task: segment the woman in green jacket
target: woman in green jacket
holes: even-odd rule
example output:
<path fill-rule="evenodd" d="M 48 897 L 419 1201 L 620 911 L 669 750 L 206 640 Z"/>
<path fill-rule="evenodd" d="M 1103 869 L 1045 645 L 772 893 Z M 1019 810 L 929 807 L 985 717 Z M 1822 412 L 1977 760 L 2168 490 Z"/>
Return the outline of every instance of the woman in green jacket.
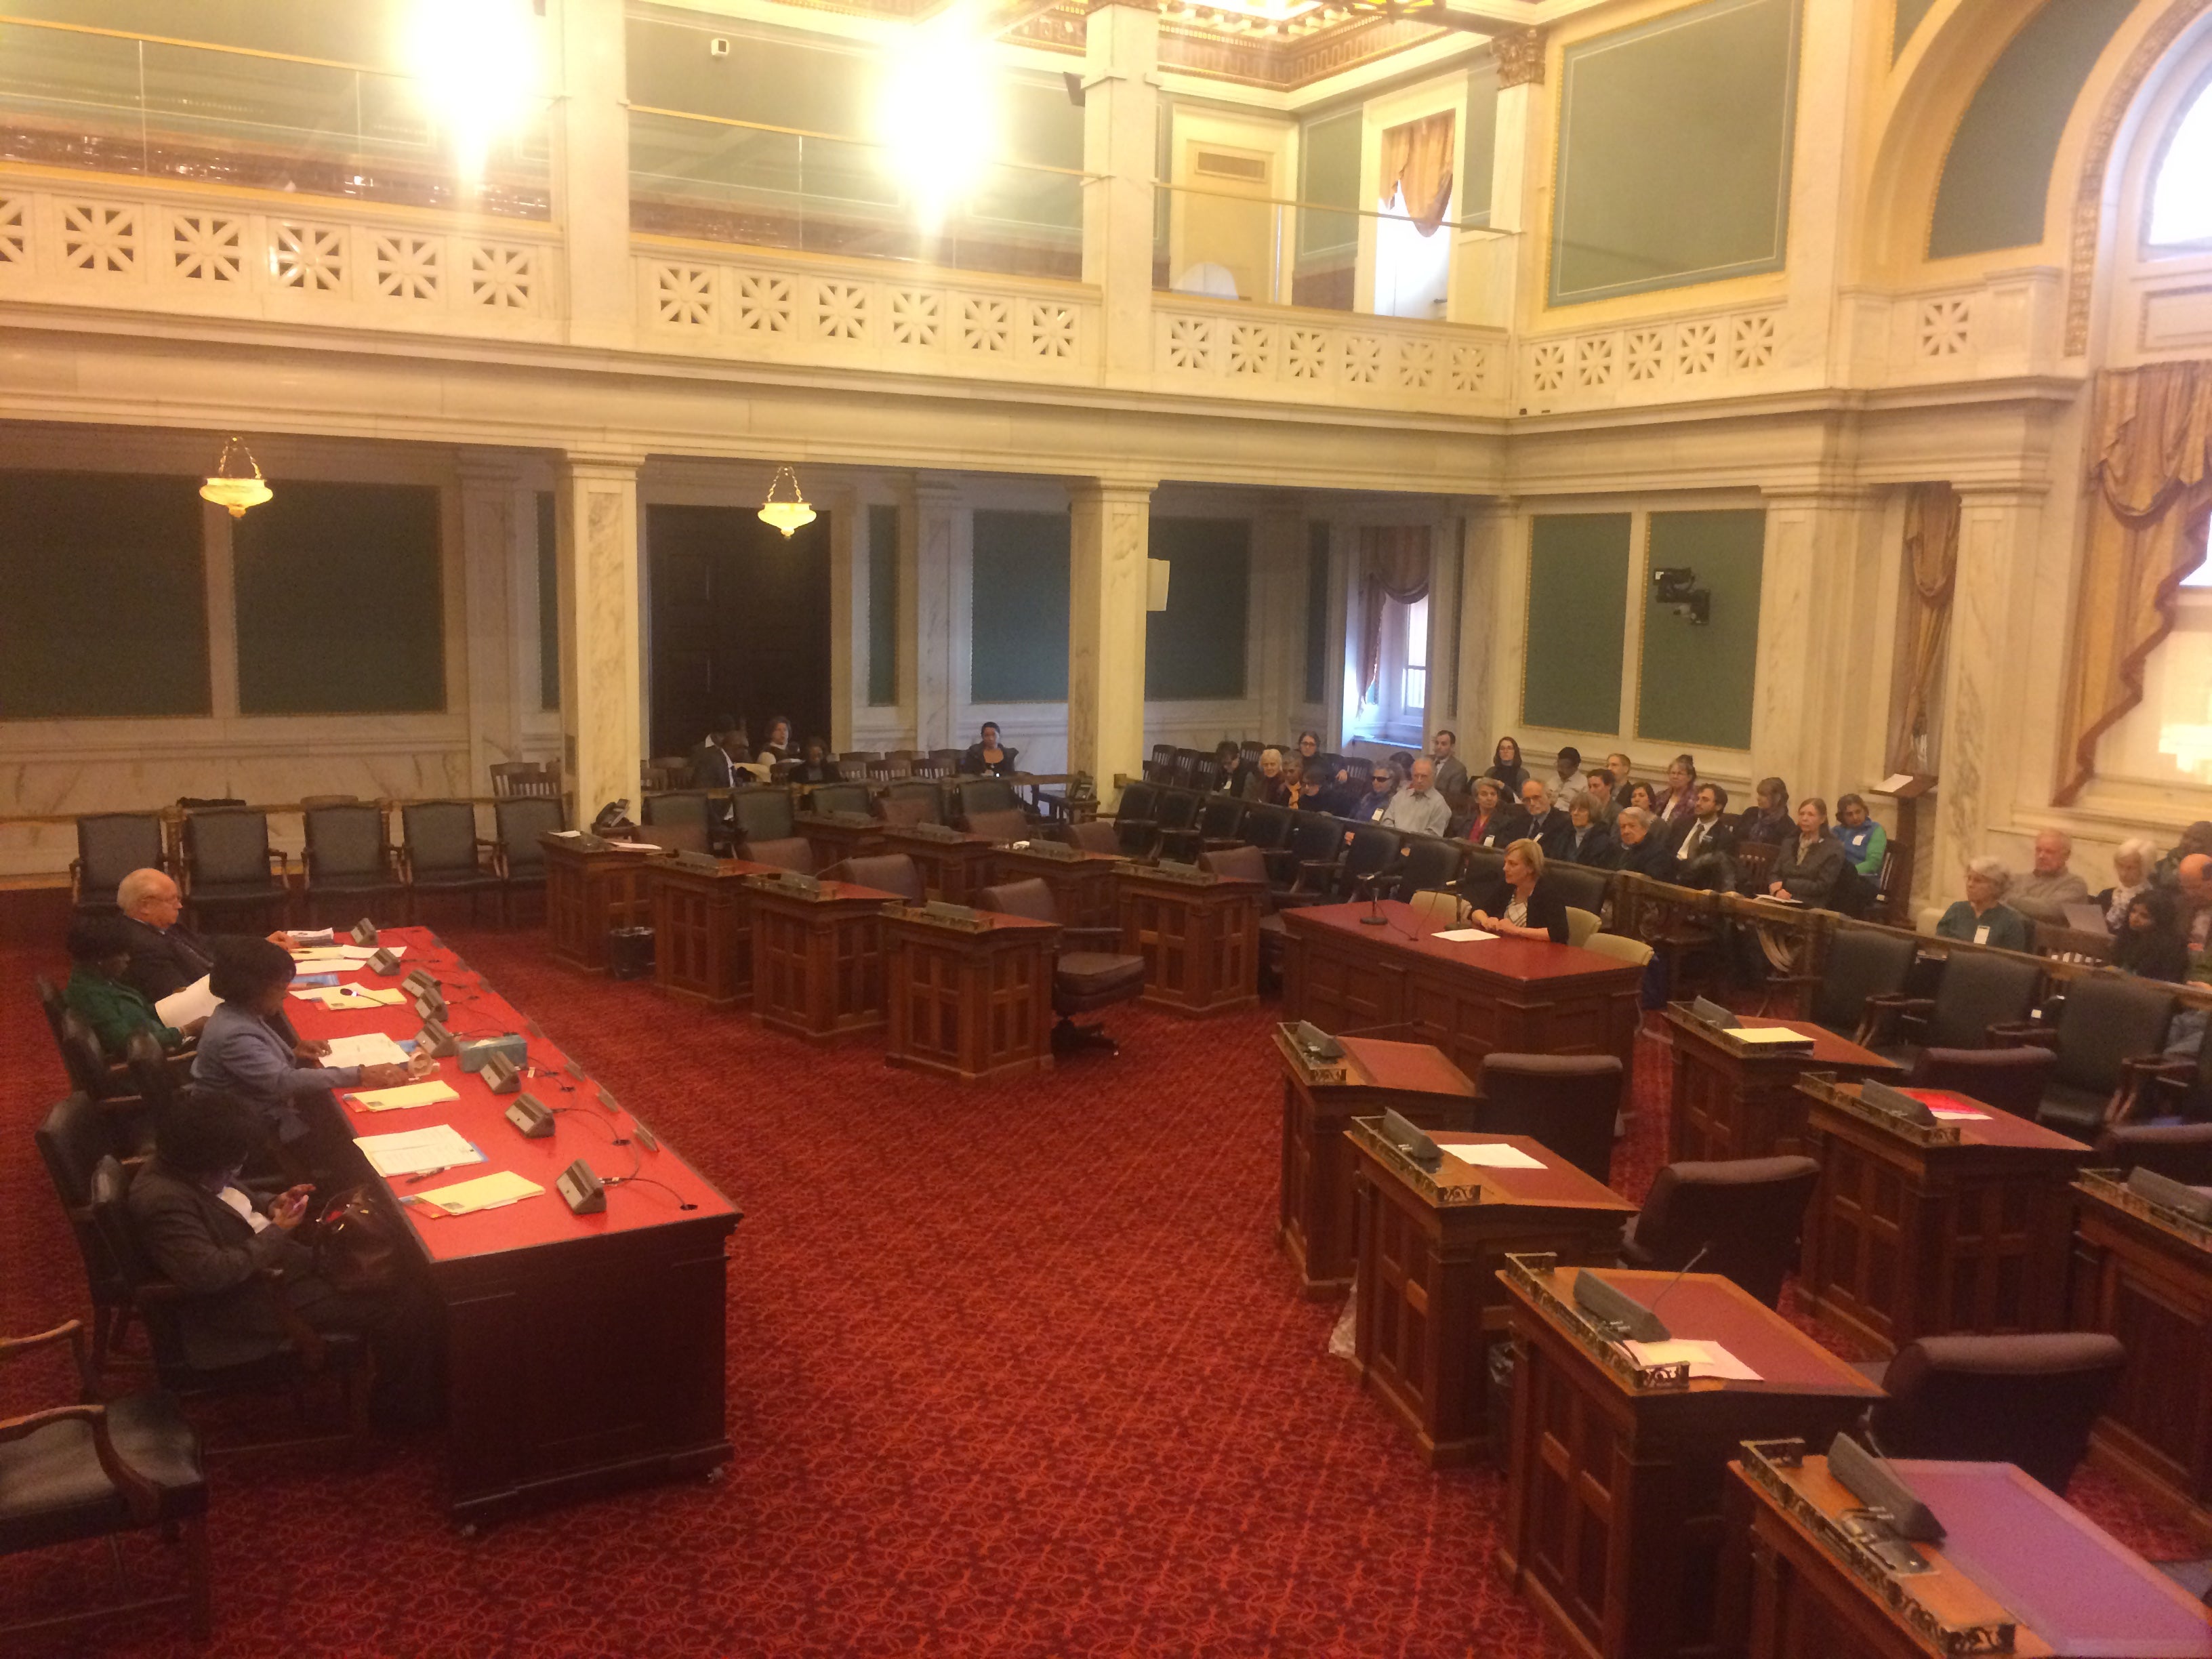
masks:
<path fill-rule="evenodd" d="M 111 1058 L 122 1059 L 130 1037 L 140 1030 L 151 1033 L 167 1053 L 183 1049 L 205 1021 L 194 1021 L 181 1030 L 164 1024 L 146 997 L 125 980 L 130 957 L 129 941 L 117 916 L 83 916 L 73 922 L 66 943 L 74 966 L 64 994 L 65 1004 L 86 1020 Z"/>

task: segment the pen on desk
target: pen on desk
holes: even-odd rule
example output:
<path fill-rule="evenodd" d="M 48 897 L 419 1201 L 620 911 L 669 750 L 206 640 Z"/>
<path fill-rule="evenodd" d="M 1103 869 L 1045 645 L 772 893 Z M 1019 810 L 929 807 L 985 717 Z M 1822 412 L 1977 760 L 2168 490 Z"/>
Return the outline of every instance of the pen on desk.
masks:
<path fill-rule="evenodd" d="M 447 1165 L 417 1172 L 408 1178 L 408 1184 L 412 1185 L 416 1184 L 434 1176 L 446 1172 L 454 1166 Z"/>

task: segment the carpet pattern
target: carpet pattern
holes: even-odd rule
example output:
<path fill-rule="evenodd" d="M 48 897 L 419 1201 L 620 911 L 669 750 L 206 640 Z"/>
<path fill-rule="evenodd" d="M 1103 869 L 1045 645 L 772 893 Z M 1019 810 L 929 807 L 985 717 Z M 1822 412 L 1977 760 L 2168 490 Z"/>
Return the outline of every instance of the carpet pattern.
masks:
<path fill-rule="evenodd" d="M 219 1461 L 211 1477 L 218 1636 L 196 1650 L 175 1615 L 149 1615 L 31 1650 L 80 1654 L 977 1656 L 1282 1655 L 1534 1656 L 1562 1651 L 1492 1572 L 1503 1479 L 1489 1470 L 1433 1472 L 1324 1346 L 1335 1309 L 1299 1301 L 1273 1242 L 1281 1096 L 1267 1030 L 1273 1010 L 1193 1024 L 1136 1007 L 1115 1011 L 1119 1058 L 1073 1060 L 1043 1081 L 963 1088 L 887 1068 L 865 1042 L 817 1049 L 731 1016 L 551 965 L 539 933 L 449 935 L 498 986 L 744 1209 L 731 1254 L 729 1425 L 738 1458 L 719 1481 L 657 1487 L 526 1518 L 464 1540 L 443 1520 L 434 1441 L 385 1441 L 364 1468 L 314 1452 Z M 84 1310 L 82 1273 L 29 1136 L 64 1079 L 27 982 L 42 958 L 0 951 L 0 1331 L 23 1334 Z M 105 1553 L 90 1547 L 0 1561 L 0 1607 L 22 1612 L 104 1590 Z M 1661 1160 L 1666 1050 L 1638 1042 L 1634 1113 L 1616 1184 L 1639 1197 Z M 2086 1477 L 2073 1496 L 2149 1553 L 2191 1553 L 2107 1484 Z M 0 1414 L 68 1397 L 61 1370 L 27 1361 L 0 1376 Z M 149 1583 L 175 1578 L 173 1559 L 144 1536 L 127 1553 Z"/>

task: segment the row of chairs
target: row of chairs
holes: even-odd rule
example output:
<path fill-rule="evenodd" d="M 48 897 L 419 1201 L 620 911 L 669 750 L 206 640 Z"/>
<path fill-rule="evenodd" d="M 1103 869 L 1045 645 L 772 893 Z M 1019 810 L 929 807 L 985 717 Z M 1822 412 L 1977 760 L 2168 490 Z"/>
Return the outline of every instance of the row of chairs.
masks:
<path fill-rule="evenodd" d="M 953 783 L 925 779 L 904 779 L 879 790 L 862 782 L 814 786 L 801 804 L 789 790 L 772 787 L 665 791 L 644 796 L 641 810 L 644 839 L 674 850 L 732 852 L 757 861 L 811 870 L 795 862 L 807 846 L 802 833 L 807 819 L 863 815 L 890 826 L 943 825 L 1011 840 L 1028 832 L 1036 822 L 1012 782 L 999 777 L 968 777 Z"/>
<path fill-rule="evenodd" d="M 885 784 L 908 779 L 948 780 L 957 777 L 966 751 L 959 749 L 840 751 L 834 758 L 844 778 Z M 649 759 L 643 764 L 645 787 L 647 793 L 690 788 L 696 785 L 690 760 L 684 757 L 665 757 Z M 769 769 L 768 781 L 776 786 L 789 782 L 798 775 L 801 762 L 775 763 Z"/>

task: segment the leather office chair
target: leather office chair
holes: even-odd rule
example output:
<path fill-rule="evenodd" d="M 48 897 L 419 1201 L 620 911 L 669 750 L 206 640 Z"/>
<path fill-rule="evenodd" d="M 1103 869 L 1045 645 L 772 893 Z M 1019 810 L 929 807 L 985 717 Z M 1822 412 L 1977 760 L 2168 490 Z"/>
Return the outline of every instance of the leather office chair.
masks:
<path fill-rule="evenodd" d="M 772 787 L 749 786 L 733 790 L 730 796 L 732 833 L 738 842 L 763 842 L 788 838 L 797 834 L 793 799 L 788 790 Z"/>
<path fill-rule="evenodd" d="M 1609 1182 L 1622 1088 L 1623 1066 L 1612 1055 L 1548 1055 L 1492 1053 L 1483 1057 L 1472 1127 L 1477 1133 L 1528 1135 L 1600 1182 Z"/>
<path fill-rule="evenodd" d="M 289 898 L 283 855 L 270 847 L 267 819 L 264 814 L 244 810 L 220 809 L 187 812 L 183 830 L 183 890 L 197 926 L 212 932 L 211 918 L 240 909 L 270 921 L 272 927 L 281 921 Z"/>
<path fill-rule="evenodd" d="M 2124 1172 L 2141 1166 L 2188 1185 L 2212 1185 L 2212 1123 L 2129 1123 L 2107 1125 L 2097 1139 L 2094 1167 L 2114 1167 Z"/>
<path fill-rule="evenodd" d="M 943 796 L 937 781 L 911 777 L 890 784 L 881 803 L 881 815 L 886 824 L 896 827 L 910 827 L 919 823 L 942 824 L 945 821 Z"/>
<path fill-rule="evenodd" d="M 161 817 L 152 813 L 110 813 L 85 816 L 76 821 L 78 854 L 70 865 L 72 904 L 80 909 L 106 912 L 117 911 L 116 891 L 124 877 L 139 868 L 166 868 L 167 861 Z"/>
<path fill-rule="evenodd" d="M 1161 856 L 1173 856 L 1193 836 L 1205 796 L 1193 789 L 1180 786 L 1158 791 L 1153 809 L 1155 825 L 1151 851 Z"/>
<path fill-rule="evenodd" d="M 126 1063 L 110 1061 L 91 1026 L 75 1010 L 64 1010 L 58 1048 L 73 1091 L 96 1104 L 107 1123 L 111 1148 L 120 1157 L 134 1157 L 150 1147 L 152 1111 Z"/>
<path fill-rule="evenodd" d="M 1117 1053 L 1118 1046 L 1098 1025 L 1079 1026 L 1073 1017 L 1136 999 L 1145 988 L 1144 958 L 1101 948 L 1121 941 L 1119 929 L 1063 927 L 1060 938 L 1063 947 L 1054 961 L 1052 1006 L 1058 1018 L 1051 1038 L 1054 1054 L 1061 1057 L 1082 1048 L 1098 1048 Z M 975 908 L 1060 924 L 1061 921 L 1050 886 L 1039 878 L 984 887 L 976 896 Z"/>
<path fill-rule="evenodd" d="M 1867 927 L 1838 925 L 1831 934 L 1820 973 L 1784 979 L 1777 986 L 1808 993 L 1807 1017 L 1826 1030 L 1847 1037 L 1855 1037 L 1865 1024 L 1869 999 L 1903 994 L 1919 946 L 1912 937 Z"/>
<path fill-rule="evenodd" d="M 1443 837 L 1415 835 L 1406 837 L 1402 859 L 1397 867 L 1397 897 L 1408 898 L 1417 891 L 1446 891 L 1455 888 L 1464 860 L 1466 844 Z"/>
<path fill-rule="evenodd" d="M 1395 895 L 1397 867 L 1401 859 L 1405 839 L 1400 831 L 1372 823 L 1350 825 L 1350 836 L 1334 875 L 1333 896 L 1342 900 L 1365 900 L 1371 893 L 1385 899 Z"/>
<path fill-rule="evenodd" d="M 187 1572 L 183 1593 L 142 1597 L 117 1567 L 118 1603 L 64 1617 L 72 1625 L 157 1606 L 185 1606 L 193 1636 L 204 1639 L 212 1629 L 210 1557 L 204 1530 L 207 1497 L 199 1439 L 166 1393 L 136 1394 L 103 1401 L 86 1356 L 82 1322 L 71 1320 L 35 1336 L 0 1339 L 0 1361 L 67 1343 L 75 1358 L 82 1388 L 81 1400 L 28 1413 L 0 1425 L 0 1557 L 158 1526 L 182 1541 Z M 0 1637 L 52 1626 L 44 1620 L 0 1628 Z"/>
<path fill-rule="evenodd" d="M 1866 1437 L 1881 1455 L 1895 1458 L 2012 1462 L 2061 1496 L 2087 1450 L 2090 1431 L 2126 1361 L 2123 1345 L 2112 1335 L 2076 1332 L 2019 1335 L 1954 1335 L 1921 1338 L 1903 1346 L 1886 1364 L 1861 1366 L 1889 1393 L 1869 1410 Z"/>
<path fill-rule="evenodd" d="M 2127 1079 L 2113 1122 L 2212 1122 L 2212 1042 L 2205 1042 L 2195 1057 L 2145 1059 L 2126 1066 Z"/>
<path fill-rule="evenodd" d="M 1240 798 L 1212 790 L 1200 799 L 1194 822 L 1187 829 L 1163 831 L 1163 851 L 1170 857 L 1194 861 L 1208 851 L 1242 844 L 1237 830 L 1248 805 Z"/>
<path fill-rule="evenodd" d="M 1160 787 L 1151 781 L 1133 781 L 1123 789 L 1112 821 L 1117 837 L 1117 850 L 1127 856 L 1142 858 L 1151 856 L 1156 849 Z"/>
<path fill-rule="evenodd" d="M 914 859 L 903 854 L 885 854 L 848 858 L 833 864 L 821 872 L 823 879 L 847 882 L 896 894 L 912 904 L 921 905 L 926 900 L 926 890 Z"/>
<path fill-rule="evenodd" d="M 1770 1308 L 1777 1305 L 1784 1277 L 1798 1261 L 1804 1216 L 1816 1187 L 1820 1165 L 1807 1157 L 1778 1157 L 1722 1162 L 1687 1162 L 1667 1165 L 1656 1176 L 1639 1214 L 1626 1224 L 1622 1246 L 1624 1262 L 1637 1267 L 1680 1271 L 1705 1250 L 1699 1270 L 1723 1274 Z"/>
<path fill-rule="evenodd" d="M 1267 853 L 1288 847 L 1297 816 L 1287 806 L 1248 802 L 1236 833 L 1243 843 Z"/>
<path fill-rule="evenodd" d="M 2052 1050 L 2057 1057 L 2036 1120 L 2076 1139 L 2092 1139 L 2120 1103 L 2130 1062 L 2158 1062 L 2177 1005 L 2172 988 L 2160 982 L 2127 976 L 2098 975 L 2072 981 L 2056 1020 L 1994 1030 L 1991 1039 L 2002 1044 L 2034 1044 Z"/>
<path fill-rule="evenodd" d="M 372 804 L 319 806 L 303 812 L 306 909 L 308 925 L 337 923 L 343 911 L 348 921 L 373 908 L 375 899 L 398 896 L 403 889 L 394 857 L 387 843 L 383 807 Z"/>
<path fill-rule="evenodd" d="M 1466 851 L 1460 882 L 1460 890 L 1464 894 L 1487 894 L 1504 876 L 1504 854 L 1502 849 L 1470 844 Z"/>
<path fill-rule="evenodd" d="M 810 876 L 817 872 L 811 844 L 802 836 L 793 836 L 757 842 L 741 842 L 736 849 L 736 855 L 744 860 L 793 871 Z"/>
<path fill-rule="evenodd" d="M 407 883 L 408 913 L 410 924 L 416 918 L 421 894 L 467 895 L 471 923 L 477 919 L 479 895 L 495 892 L 501 883 L 491 865 L 492 843 L 476 836 L 475 806 L 464 799 L 411 803 L 402 807 L 401 866 Z"/>
<path fill-rule="evenodd" d="M 1153 746 L 1143 767 L 1144 781 L 1158 783 L 1167 782 L 1170 778 L 1176 751 L 1174 744 L 1159 744 Z"/>
<path fill-rule="evenodd" d="M 969 776 L 957 785 L 958 808 L 964 816 L 987 812 L 1022 811 L 1022 803 L 1015 786 L 1002 776 Z"/>
<path fill-rule="evenodd" d="M 708 853 L 717 837 L 715 818 L 719 817 L 717 792 L 686 789 L 649 793 L 642 795 L 640 839 L 673 852 Z"/>
<path fill-rule="evenodd" d="M 961 826 L 967 832 L 1001 844 L 1027 838 L 1032 827 L 1028 817 L 1018 808 L 965 813 Z"/>
<path fill-rule="evenodd" d="M 1858 1041 L 1889 1058 L 1909 1064 L 1921 1047 L 1973 1048 L 1990 1046 L 1991 1028 L 2025 1022 L 2041 982 L 2044 969 L 2034 960 L 1962 947 L 1948 953 L 1933 996 L 1869 995 L 1865 1001 L 1866 1020 Z"/>
<path fill-rule="evenodd" d="M 1278 904 L 1327 902 L 1330 896 L 1334 873 L 1344 854 L 1345 823 L 1324 813 L 1300 811 L 1291 813 L 1292 823 L 1287 843 L 1279 851 L 1266 854 L 1271 884 Z"/>
<path fill-rule="evenodd" d="M 101 1242 L 91 1212 L 92 1174 L 102 1158 L 115 1155 L 110 1121 L 98 1103 L 77 1092 L 54 1103 L 34 1133 L 34 1140 L 77 1247 L 94 1313 L 91 1363 L 95 1376 L 105 1371 L 112 1353 L 120 1345 L 130 1322 L 132 1303 L 131 1289 Z"/>
<path fill-rule="evenodd" d="M 872 811 L 872 795 L 864 783 L 837 783 L 816 786 L 808 794 L 805 804 L 806 811 L 821 816 L 844 813 L 866 815 Z"/>
<path fill-rule="evenodd" d="M 1063 823 L 1059 827 L 1060 837 L 1065 843 L 1087 853 L 1120 855 L 1122 849 L 1115 823 L 1109 820 L 1091 819 L 1079 823 Z"/>
<path fill-rule="evenodd" d="M 64 1034 L 64 1017 L 67 1010 L 66 1000 L 61 989 L 43 973 L 33 975 L 34 989 L 58 1050 Z"/>
<path fill-rule="evenodd" d="M 1557 860 L 1547 860 L 1545 865 L 1544 878 L 1563 897 L 1566 904 L 1602 918 L 1613 875 L 1610 872 Z"/>
<path fill-rule="evenodd" d="M 2034 1121 L 2058 1059 L 2055 1053 L 2042 1048 L 2026 1046 L 2007 1048 L 1923 1048 L 1916 1059 L 1904 1087 L 1954 1091 L 2014 1116 Z"/>
<path fill-rule="evenodd" d="M 1266 856 L 1260 849 L 1245 845 L 1203 851 L 1197 861 L 1202 869 L 1222 878 L 1256 881 L 1265 889 L 1268 878 Z M 1288 934 L 1270 896 L 1263 896 L 1258 927 L 1261 976 L 1270 984 L 1279 984 Z"/>
<path fill-rule="evenodd" d="M 492 868 L 499 879 L 502 926 L 513 926 L 514 899 L 519 895 L 535 890 L 542 901 L 545 880 L 545 859 L 540 836 L 565 828 L 565 815 L 560 800 L 539 796 L 521 796 L 495 800 L 494 808 L 495 827 Z"/>

